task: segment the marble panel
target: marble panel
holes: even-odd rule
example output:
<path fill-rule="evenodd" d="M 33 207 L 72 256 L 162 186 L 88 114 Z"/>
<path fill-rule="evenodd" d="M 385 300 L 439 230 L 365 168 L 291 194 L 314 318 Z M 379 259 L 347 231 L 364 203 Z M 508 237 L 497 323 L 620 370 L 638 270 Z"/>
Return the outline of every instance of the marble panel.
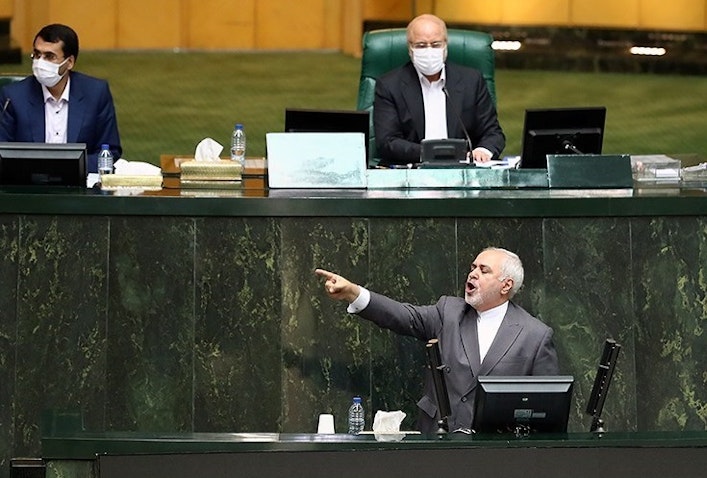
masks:
<path fill-rule="evenodd" d="M 86 460 L 48 460 L 46 464 L 46 478 L 98 478 L 99 474 L 98 465 L 94 462 Z"/>
<path fill-rule="evenodd" d="M 634 275 L 635 314 L 640 319 L 636 325 L 637 400 L 638 426 L 639 430 L 707 430 L 707 341 L 704 336 L 707 325 L 707 277 L 704 272 L 707 261 L 707 219 L 691 217 L 637 218 L 632 220 L 632 240 L 635 260 Z"/>
<path fill-rule="evenodd" d="M 636 383 L 634 357 L 634 330 L 637 322 L 633 312 L 632 269 L 632 257 L 629 221 L 612 218 L 593 219 L 578 218 L 574 219 L 547 219 L 543 220 L 544 299 L 537 316 L 553 327 L 562 371 L 575 377 L 574 402 L 570 420 L 570 431 L 587 431 L 592 420 L 585 413 L 605 340 L 610 337 L 622 344 L 622 349 L 602 415 L 611 430 L 629 431 L 635 429 L 636 400 L 633 393 Z"/>
<path fill-rule="evenodd" d="M 18 242 L 19 216 L 0 215 L 0 222 L 0 280 L 0 334 L 0 451 L 0 477 L 9 467 L 9 461 L 12 455 L 14 432 L 13 406 L 17 323 L 16 309 L 17 297 L 17 282 Z"/>
<path fill-rule="evenodd" d="M 407 219 L 378 218 L 370 220 L 370 267 L 365 285 L 375 291 L 400 301 L 416 304 L 434 304 L 441 295 L 457 295 L 459 286 L 457 263 L 456 222 L 452 218 L 432 219 L 423 218 Z M 418 411 L 416 404 L 422 394 L 424 376 L 427 372 L 426 344 L 414 338 L 398 335 L 371 325 L 372 329 L 371 352 L 372 393 L 371 414 L 379 410 L 403 410 L 407 415 L 402 427 L 415 430 Z"/>
<path fill-rule="evenodd" d="M 194 219 L 178 217 L 113 217 L 110 223 L 110 242 L 107 333 L 108 339 L 108 362 L 106 396 L 106 429 L 140 431 L 192 431 L 192 421 L 194 350 L 194 266 L 195 232 Z"/>
<path fill-rule="evenodd" d="M 195 284 L 194 405 L 194 427 L 195 431 L 222 432 L 241 432 L 278 431 L 281 409 L 282 374 L 280 333 L 282 296 L 280 275 L 282 271 L 279 224 L 271 218 L 203 218 L 196 221 L 196 241 L 194 257 Z"/>
<path fill-rule="evenodd" d="M 109 220 L 103 217 L 75 216 L 22 216 L 20 220 L 17 284 L 17 348 L 16 379 L 14 399 L 16 456 L 39 456 L 41 416 L 48 410 L 82 410 L 86 426 L 98 426 L 102 423 L 104 410 L 106 355 L 106 315 L 108 244 Z"/>
<path fill-rule="evenodd" d="M 314 432 L 319 413 L 334 413 L 337 432 L 346 432 L 346 412 L 353 395 L 363 396 L 369 429 L 374 411 L 403 409 L 408 415 L 403 428 L 414 428 L 426 364 L 424 343 L 390 333 L 347 313 L 345 304 L 328 299 L 313 269 L 322 267 L 397 299 L 421 304 L 432 303 L 442 294 L 460 295 L 470 262 L 484 246 L 501 246 L 518 253 L 525 265 L 525 285 L 514 301 L 553 327 L 563 372 L 577 378 L 569 431 L 586 431 L 591 419 L 584 413 L 605 338 L 612 337 L 623 345 L 603 416 L 610 431 L 707 429 L 707 342 L 703 339 L 707 311 L 707 220 L 701 217 L 619 218 L 513 218 L 203 217 L 0 216 L 0 308 L 0 431 L 0 465 L 6 469 L 10 455 L 38 456 L 41 414 L 45 409 L 82 409 L 88 430 L 244 432 Z"/>
<path fill-rule="evenodd" d="M 314 269 L 320 268 L 336 273 L 355 281 L 364 280 L 369 266 L 369 236 L 367 220 L 354 218 L 286 218 L 281 221 L 281 280 L 282 308 L 279 312 L 282 318 L 280 339 L 282 346 L 282 432 L 316 432 L 318 414 L 331 412 L 335 418 L 335 430 L 346 433 L 348 408 L 353 396 L 361 395 L 366 411 L 370 410 L 370 325 L 348 314 L 344 303 L 332 300 L 325 293 L 323 287 L 324 279 L 314 275 Z"/>

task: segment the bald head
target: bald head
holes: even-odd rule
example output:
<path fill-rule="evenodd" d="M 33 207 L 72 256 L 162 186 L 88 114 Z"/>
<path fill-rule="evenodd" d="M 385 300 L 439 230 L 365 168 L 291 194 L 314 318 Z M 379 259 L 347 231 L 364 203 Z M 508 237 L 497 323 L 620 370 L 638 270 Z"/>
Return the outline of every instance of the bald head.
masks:
<path fill-rule="evenodd" d="M 407 38 L 408 42 L 413 43 L 422 37 L 435 36 L 440 36 L 441 34 L 443 40 L 447 40 L 447 28 L 445 22 L 440 18 L 431 14 L 422 14 L 411 20 L 407 27 Z"/>

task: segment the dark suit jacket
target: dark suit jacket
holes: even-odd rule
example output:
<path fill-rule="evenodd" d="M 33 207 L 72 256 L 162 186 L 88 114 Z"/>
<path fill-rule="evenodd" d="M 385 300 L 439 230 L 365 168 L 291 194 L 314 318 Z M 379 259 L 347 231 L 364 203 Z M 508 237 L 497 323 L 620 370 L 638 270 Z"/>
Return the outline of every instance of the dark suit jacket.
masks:
<path fill-rule="evenodd" d="M 421 143 L 425 132 L 424 107 L 419 77 L 411 62 L 382 76 L 376 81 L 374 107 L 374 125 L 378 155 L 384 164 L 401 164 L 419 162 L 420 158 Z M 474 147 L 486 147 L 497 158 L 505 146 L 505 137 L 498 122 L 496 110 L 482 74 L 477 70 L 450 63 L 446 63 L 446 86 L 450 98 L 447 102 L 447 129 L 449 138 L 466 139 L 457 115 L 460 115 Z"/>
<path fill-rule="evenodd" d="M 552 329 L 510 301 L 508 309 L 495 338 L 482 363 L 480 363 L 477 329 L 477 312 L 460 297 L 442 296 L 435 305 L 419 306 L 401 303 L 371 291 L 371 300 L 368 306 L 358 314 L 362 317 L 399 334 L 415 337 L 426 342 L 434 337 L 439 340 L 442 362 L 447 366 L 445 378 L 450 402 L 451 414 L 448 421 L 450 431 L 460 428 L 472 428 L 474 415 L 475 391 L 478 384 L 477 376 L 483 375 L 559 375 L 559 366 L 556 352 L 552 339 L 553 333 Z M 438 410 L 431 374 L 427 373 L 424 394 L 417 404 L 420 409 L 418 427 L 422 433 L 433 433 L 437 430 Z"/>
<path fill-rule="evenodd" d="M 107 82 L 71 70 L 67 134 L 67 143 L 86 143 L 88 156 L 87 165 L 87 172 L 97 172 L 97 156 L 103 143 L 109 144 L 116 160 L 121 156 L 122 152 L 112 96 Z M 45 118 L 44 101 L 41 86 L 32 75 L 21 81 L 7 85 L 0 94 L 0 105 L 6 108 L 0 119 L 0 141 L 19 142 L 45 142 Z"/>

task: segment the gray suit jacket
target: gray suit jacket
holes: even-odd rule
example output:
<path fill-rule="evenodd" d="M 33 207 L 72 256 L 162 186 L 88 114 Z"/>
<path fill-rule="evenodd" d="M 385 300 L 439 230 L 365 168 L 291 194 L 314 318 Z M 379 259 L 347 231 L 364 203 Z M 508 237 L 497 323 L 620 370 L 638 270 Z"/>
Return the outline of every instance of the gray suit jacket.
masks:
<path fill-rule="evenodd" d="M 358 315 L 396 333 L 415 337 L 426 342 L 434 337 L 439 340 L 442 362 L 446 367 L 445 379 L 452 411 L 448 421 L 450 431 L 460 428 L 472 428 L 474 412 L 475 392 L 478 382 L 477 377 L 481 375 L 559 375 L 559 366 L 556 352 L 552 339 L 553 333 L 552 329 L 510 301 L 508 309 L 495 338 L 482 364 L 480 361 L 477 330 L 477 312 L 460 297 L 442 296 L 435 305 L 419 306 L 398 302 L 371 291 L 371 302 Z M 424 433 L 435 433 L 439 419 L 435 394 L 431 374 L 427 372 L 424 394 L 417 404 L 420 410 L 417 427 Z"/>

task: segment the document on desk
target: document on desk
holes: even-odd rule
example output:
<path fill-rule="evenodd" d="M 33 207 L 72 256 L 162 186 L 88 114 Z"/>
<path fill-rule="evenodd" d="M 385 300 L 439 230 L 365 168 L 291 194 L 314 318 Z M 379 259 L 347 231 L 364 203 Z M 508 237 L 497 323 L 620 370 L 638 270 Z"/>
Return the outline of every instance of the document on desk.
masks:
<path fill-rule="evenodd" d="M 364 133 L 331 133 L 287 132 L 289 133 L 266 133 L 266 139 L 268 170 L 268 183 L 270 188 L 366 188 L 367 182 L 366 170 L 367 166 Z"/>
<path fill-rule="evenodd" d="M 500 160 L 493 160 L 482 162 L 475 161 L 476 167 L 496 169 L 515 169 L 520 161 L 520 156 L 513 156 L 511 157 L 506 157 Z"/>

